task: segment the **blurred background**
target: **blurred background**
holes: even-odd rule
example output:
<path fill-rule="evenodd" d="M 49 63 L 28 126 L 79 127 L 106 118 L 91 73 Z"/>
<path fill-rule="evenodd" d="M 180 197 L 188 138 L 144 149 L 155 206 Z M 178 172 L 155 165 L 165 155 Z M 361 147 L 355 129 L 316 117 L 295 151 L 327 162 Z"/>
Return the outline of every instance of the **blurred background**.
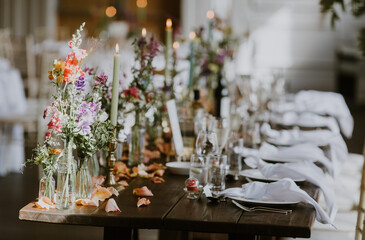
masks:
<path fill-rule="evenodd" d="M 211 9 L 221 18 L 231 23 L 233 34 L 238 40 L 234 67 L 237 74 L 250 75 L 253 71 L 280 68 L 285 73 L 286 90 L 293 93 L 305 89 L 340 92 L 344 96 L 355 119 L 355 128 L 352 139 L 346 141 L 350 152 L 362 153 L 364 140 L 365 104 L 365 63 L 359 40 L 361 31 L 365 26 L 364 2 L 358 1 L 343 1 L 343 7 L 339 4 L 331 5 L 335 1 L 317 0 L 189 0 L 51 0 L 0 0 L 0 159 L 11 159 L 12 163 L 0 162 L 0 229 L 1 239 L 62 239 L 70 236 L 81 239 L 101 239 L 103 232 L 101 228 L 61 226 L 23 222 L 18 221 L 18 210 L 26 204 L 34 199 L 38 190 L 38 168 L 25 169 L 23 174 L 17 173 L 22 162 L 31 156 L 31 149 L 43 138 L 40 129 L 44 123 L 41 118 L 44 108 L 49 102 L 48 75 L 53 59 L 66 56 L 68 50 L 67 42 L 82 22 L 86 22 L 85 33 L 86 44 L 98 47 L 104 51 L 108 45 L 108 52 L 117 41 L 125 51 L 120 53 L 128 55 L 131 42 L 135 36 L 139 36 L 143 27 L 153 34 L 163 43 L 165 38 L 165 26 L 166 18 L 172 18 L 175 39 L 187 39 L 190 32 L 202 26 L 207 26 L 206 12 Z M 101 66 L 104 59 L 100 56 L 94 61 L 99 61 Z M 10 156 L 5 150 L 10 148 L 13 150 Z"/>

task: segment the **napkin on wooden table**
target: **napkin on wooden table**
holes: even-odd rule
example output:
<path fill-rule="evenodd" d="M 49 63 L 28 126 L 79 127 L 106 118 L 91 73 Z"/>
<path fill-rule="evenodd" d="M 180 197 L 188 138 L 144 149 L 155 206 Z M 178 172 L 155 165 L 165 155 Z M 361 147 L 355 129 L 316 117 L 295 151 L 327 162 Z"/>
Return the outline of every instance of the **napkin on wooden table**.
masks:
<path fill-rule="evenodd" d="M 331 220 L 334 221 L 338 208 L 336 202 L 335 194 L 326 176 L 322 170 L 314 164 L 312 162 L 306 161 L 291 163 L 279 164 L 273 164 L 267 163 L 256 157 L 249 157 L 245 159 L 245 163 L 252 168 L 258 168 L 262 175 L 268 178 L 275 176 L 281 178 L 288 178 L 295 179 L 302 178 L 314 184 L 320 188 L 323 192 L 324 198 L 326 204 L 327 212 Z"/>
<path fill-rule="evenodd" d="M 294 181 L 288 178 L 284 178 L 276 182 L 270 183 L 257 182 L 253 182 L 242 185 L 242 187 L 230 188 L 223 191 L 218 195 L 222 196 L 229 197 L 247 198 L 257 200 L 261 200 L 284 201 L 289 202 L 298 201 L 305 202 L 311 204 L 315 208 L 316 212 L 316 219 L 320 222 L 326 224 L 330 224 L 334 226 L 332 221 L 327 214 L 319 205 L 319 204 L 304 191 L 297 186 Z"/>

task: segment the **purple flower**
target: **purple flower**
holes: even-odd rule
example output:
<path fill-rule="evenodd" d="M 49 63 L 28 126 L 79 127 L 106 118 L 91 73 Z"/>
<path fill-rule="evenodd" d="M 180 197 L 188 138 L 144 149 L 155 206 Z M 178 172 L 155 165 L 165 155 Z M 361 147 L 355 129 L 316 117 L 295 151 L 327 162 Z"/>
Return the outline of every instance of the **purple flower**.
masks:
<path fill-rule="evenodd" d="M 138 40 L 137 43 L 139 48 L 141 48 L 141 46 L 145 45 L 147 43 L 146 38 L 141 36 Z"/>
<path fill-rule="evenodd" d="M 82 76 L 81 76 L 76 80 L 75 85 L 77 90 L 80 91 L 84 91 L 84 88 L 86 84 L 85 83 L 85 78 Z"/>
<path fill-rule="evenodd" d="M 153 35 L 150 39 L 150 41 L 147 45 L 147 49 L 149 56 L 150 59 L 152 59 L 156 56 L 159 51 L 159 45 L 158 41 L 156 41 L 155 42 L 154 37 Z"/>
<path fill-rule="evenodd" d="M 102 74 L 96 75 L 95 80 L 95 86 L 102 85 L 106 85 L 106 84 L 108 77 L 104 72 L 100 73 Z"/>
<path fill-rule="evenodd" d="M 84 101 L 81 104 L 80 108 L 78 109 L 79 113 L 77 115 L 77 119 L 78 123 L 77 126 L 80 131 L 84 134 L 89 134 L 91 129 L 91 125 L 95 122 L 97 115 L 101 108 L 101 103 L 96 104 L 92 102 L 88 103 Z"/>
<path fill-rule="evenodd" d="M 216 60 L 219 65 L 223 65 L 224 63 L 225 58 L 225 54 L 224 53 L 222 54 L 217 55 Z"/>

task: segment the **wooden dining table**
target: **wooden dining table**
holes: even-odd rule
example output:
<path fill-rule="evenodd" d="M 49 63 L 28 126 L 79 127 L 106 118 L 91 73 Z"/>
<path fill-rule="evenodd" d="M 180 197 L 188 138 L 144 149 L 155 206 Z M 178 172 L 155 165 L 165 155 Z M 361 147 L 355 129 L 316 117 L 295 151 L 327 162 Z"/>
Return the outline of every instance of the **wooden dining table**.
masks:
<path fill-rule="evenodd" d="M 315 218 L 315 209 L 311 204 L 301 203 L 284 207 L 293 210 L 291 214 L 285 214 L 265 212 L 246 212 L 235 206 L 230 199 L 217 202 L 211 202 L 203 194 L 199 199 L 193 200 L 187 199 L 187 194 L 184 190 L 184 182 L 188 176 L 171 174 L 167 169 L 164 178 L 166 182 L 157 184 L 148 179 L 138 177 L 130 181 L 129 186 L 120 192 L 119 197 L 114 197 L 121 212 L 105 212 L 106 201 L 102 202 L 99 207 L 83 206 L 77 206 L 73 209 L 65 210 L 52 209 L 46 210 L 35 207 L 35 202 L 31 202 L 19 211 L 19 220 L 61 224 L 95 226 L 104 227 L 104 239 L 114 239 L 118 236 L 124 236 L 124 239 L 136 239 L 136 229 L 150 229 L 173 230 L 191 232 L 222 233 L 229 234 L 229 239 L 255 239 L 258 235 L 262 239 L 276 237 L 296 237 L 309 238 L 311 234 L 311 227 Z M 133 188 L 147 186 L 155 196 L 149 198 L 151 202 L 150 206 L 137 207 L 137 197 L 133 195 Z M 305 182 L 299 186 L 314 198 L 318 198 L 319 188 L 307 182 Z M 240 186 L 247 182 L 243 177 L 236 181 L 227 178 L 227 187 Z"/>

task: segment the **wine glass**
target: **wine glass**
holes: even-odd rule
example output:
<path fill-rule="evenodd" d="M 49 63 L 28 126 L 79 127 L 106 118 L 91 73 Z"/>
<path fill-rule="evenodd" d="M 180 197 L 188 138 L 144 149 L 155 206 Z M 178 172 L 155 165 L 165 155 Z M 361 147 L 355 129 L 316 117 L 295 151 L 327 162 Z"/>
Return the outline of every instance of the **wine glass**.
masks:
<path fill-rule="evenodd" d="M 214 131 L 216 133 L 218 146 L 218 154 L 221 154 L 223 149 L 225 146 L 227 142 L 229 134 L 230 129 L 229 124 L 229 122 L 227 118 L 219 118 L 217 119 L 216 119 Z"/>
<path fill-rule="evenodd" d="M 198 155 L 207 155 L 216 153 L 218 149 L 217 136 L 215 132 L 211 131 L 209 131 L 201 130 L 198 135 L 196 142 L 196 151 Z"/>

